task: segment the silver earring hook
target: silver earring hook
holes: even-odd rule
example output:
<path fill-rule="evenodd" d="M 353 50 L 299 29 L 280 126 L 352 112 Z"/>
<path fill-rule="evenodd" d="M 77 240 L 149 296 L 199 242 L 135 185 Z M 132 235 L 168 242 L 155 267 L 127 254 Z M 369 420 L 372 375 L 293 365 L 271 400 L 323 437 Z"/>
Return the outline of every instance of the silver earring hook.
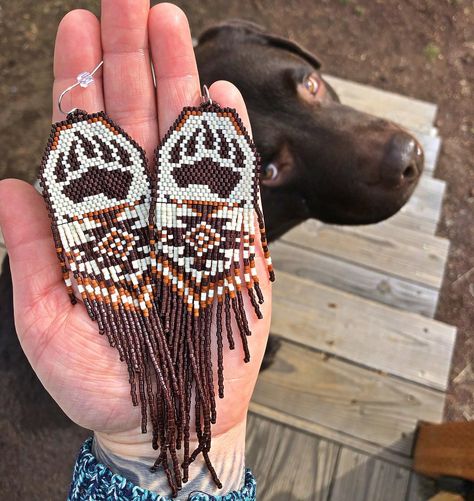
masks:
<path fill-rule="evenodd" d="M 207 86 L 208 85 L 203 85 L 202 89 L 203 91 L 202 98 L 203 104 L 213 105 L 213 102 L 210 96 L 209 90 Z"/>
<path fill-rule="evenodd" d="M 77 108 L 72 109 L 67 112 L 62 109 L 62 101 L 64 96 L 75 87 L 80 86 L 84 89 L 94 82 L 93 76 L 99 69 L 103 65 L 103 61 L 102 61 L 90 72 L 85 71 L 79 74 L 76 78 L 77 82 L 73 84 L 64 90 L 60 95 L 58 99 L 58 107 L 61 113 L 67 115 L 77 110 Z"/>

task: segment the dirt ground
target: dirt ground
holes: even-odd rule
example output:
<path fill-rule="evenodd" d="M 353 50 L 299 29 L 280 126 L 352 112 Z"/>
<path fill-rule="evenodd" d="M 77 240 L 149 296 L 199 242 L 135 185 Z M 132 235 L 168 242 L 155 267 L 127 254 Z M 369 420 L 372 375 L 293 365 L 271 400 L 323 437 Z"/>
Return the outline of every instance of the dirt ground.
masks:
<path fill-rule="evenodd" d="M 439 320 L 458 326 L 458 341 L 453 363 L 450 392 L 446 413 L 447 419 L 474 419 L 474 335 L 474 121 L 472 104 L 474 91 L 474 3 L 469 0 L 292 0 L 213 0 L 176 2 L 187 12 L 195 37 L 207 25 L 229 18 L 245 18 L 261 24 L 281 35 L 293 38 L 320 56 L 324 72 L 437 103 L 439 107 L 437 124 L 444 142 L 436 176 L 449 183 L 438 234 L 451 240 L 451 249 L 437 314 Z M 69 9 L 82 7 L 98 12 L 98 1 L 56 0 L 16 0 L 0 4 L 0 93 L 2 105 L 0 109 L 0 177 L 34 178 L 49 129 L 51 104 L 50 95 L 53 44 L 57 23 Z M 47 400 L 37 403 L 34 414 L 22 404 L 26 396 L 17 399 L 15 392 L 15 375 L 9 369 L 25 362 L 8 359 L 6 354 L 0 362 L 0 498 L 43 500 L 64 499 L 75 454 L 86 432 L 77 428 L 53 409 L 54 403 Z M 9 305 L 1 305 L 1 316 Z M 38 383 L 31 378 L 32 387 Z"/>

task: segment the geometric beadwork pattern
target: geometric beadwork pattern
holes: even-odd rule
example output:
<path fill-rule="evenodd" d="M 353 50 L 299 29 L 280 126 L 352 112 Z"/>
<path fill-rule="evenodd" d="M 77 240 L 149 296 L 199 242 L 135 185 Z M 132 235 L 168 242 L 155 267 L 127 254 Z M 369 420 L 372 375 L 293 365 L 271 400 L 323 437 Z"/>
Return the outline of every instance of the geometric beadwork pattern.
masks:
<path fill-rule="evenodd" d="M 235 319 L 246 362 L 250 360 L 247 337 L 251 334 L 242 294 L 245 289 L 258 318 L 262 317 L 259 306 L 263 301 L 255 264 L 255 231 L 258 227 L 270 277 L 274 278 L 266 237 L 259 196 L 259 155 L 236 111 L 213 103 L 206 103 L 198 107 L 188 107 L 184 109 L 163 139 L 156 153 L 157 178 L 151 209 L 156 208 L 152 220 L 156 226 L 156 237 L 151 246 L 154 295 L 159 306 L 165 330 L 168 334 L 171 353 L 179 374 L 178 381 L 185 395 L 186 412 L 183 433 L 189 435 L 189 419 L 192 389 L 195 393 L 194 406 L 199 447 L 190 454 L 185 442 L 183 476 L 186 481 L 188 465 L 202 452 L 215 481 L 219 485 L 208 456 L 211 442 L 211 425 L 217 421 L 211 343 L 211 325 L 215 325 L 217 344 L 217 385 L 219 398 L 224 398 L 223 337 L 227 337 L 227 342 L 232 350 L 235 346 L 232 317 Z"/>
<path fill-rule="evenodd" d="M 77 109 L 68 115 L 65 121 L 54 124 L 41 166 L 40 179 L 52 224 L 52 231 L 64 278 L 71 300 L 75 302 L 75 290 L 79 294 L 91 318 L 97 321 L 100 333 L 106 335 L 111 346 L 116 347 L 122 360 L 128 367 L 133 405 L 141 405 L 142 431 L 146 433 L 148 414 L 151 420 L 154 446 L 160 449 L 160 457 L 167 473 L 174 469 L 179 479 L 179 462 L 176 453 L 176 409 L 175 404 L 177 385 L 166 337 L 152 296 L 149 215 L 151 188 L 145 153 L 140 146 L 102 112 L 89 115 Z"/>

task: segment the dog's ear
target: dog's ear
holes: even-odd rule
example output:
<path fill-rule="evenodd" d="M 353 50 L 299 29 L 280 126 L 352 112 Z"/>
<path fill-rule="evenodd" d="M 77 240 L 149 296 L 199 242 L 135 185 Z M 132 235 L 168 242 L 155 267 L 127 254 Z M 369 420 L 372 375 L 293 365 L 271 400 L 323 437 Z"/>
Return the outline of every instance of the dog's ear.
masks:
<path fill-rule="evenodd" d="M 280 148 L 270 163 L 264 165 L 261 177 L 261 183 L 265 186 L 271 188 L 275 188 L 288 185 L 295 175 L 295 159 L 287 144 L 285 143 Z"/>
<path fill-rule="evenodd" d="M 198 44 L 204 43 L 214 38 L 223 32 L 228 35 L 230 30 L 248 35 L 265 33 L 264 27 L 253 22 L 241 19 L 230 19 L 230 20 L 219 23 L 205 29 L 198 37 Z"/>
<path fill-rule="evenodd" d="M 232 34 L 234 39 L 236 35 L 247 39 L 251 37 L 269 45 L 282 49 L 297 55 L 309 63 L 317 70 L 321 68 L 321 63 L 318 57 L 297 43 L 293 41 L 283 37 L 269 33 L 262 26 L 247 20 L 234 19 L 221 23 L 217 24 L 206 29 L 198 38 L 198 44 L 202 44 L 222 34 L 227 37 Z"/>
<path fill-rule="evenodd" d="M 261 36 L 271 45 L 275 47 L 281 48 L 297 55 L 311 64 L 314 68 L 318 70 L 321 66 L 321 62 L 316 56 L 300 45 L 295 42 L 280 36 L 267 33 L 262 33 Z"/>

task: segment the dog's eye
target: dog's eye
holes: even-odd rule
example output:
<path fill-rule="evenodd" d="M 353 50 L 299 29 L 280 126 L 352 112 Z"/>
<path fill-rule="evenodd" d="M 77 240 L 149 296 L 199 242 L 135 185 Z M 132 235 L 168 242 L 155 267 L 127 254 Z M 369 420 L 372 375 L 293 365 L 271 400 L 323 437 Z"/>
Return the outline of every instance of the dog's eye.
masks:
<path fill-rule="evenodd" d="M 275 164 L 271 163 L 265 166 L 263 175 L 263 179 L 266 180 L 275 180 L 278 175 L 278 169 Z"/>
<path fill-rule="evenodd" d="M 316 96 L 318 92 L 320 85 L 319 81 L 315 76 L 311 75 L 307 77 L 306 77 L 303 83 L 306 89 L 314 96 Z"/>

